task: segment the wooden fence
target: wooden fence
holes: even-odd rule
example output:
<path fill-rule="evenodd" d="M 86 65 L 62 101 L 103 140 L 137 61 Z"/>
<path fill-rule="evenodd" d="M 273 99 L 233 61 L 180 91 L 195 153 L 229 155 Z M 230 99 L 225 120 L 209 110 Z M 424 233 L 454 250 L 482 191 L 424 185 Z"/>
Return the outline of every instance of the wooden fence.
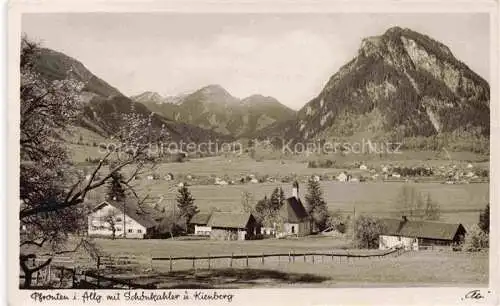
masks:
<path fill-rule="evenodd" d="M 52 258 L 51 263 L 33 274 L 32 283 L 33 286 L 44 286 L 49 285 L 52 287 L 57 287 L 61 288 L 73 286 L 76 280 L 76 270 L 74 267 L 74 258 L 63 256 L 57 256 Z M 41 257 L 37 258 L 34 258 L 27 264 L 31 263 L 31 266 L 37 266 L 47 261 L 48 257 Z M 24 282 L 24 275 L 21 269 L 20 282 Z"/>
<path fill-rule="evenodd" d="M 233 264 L 238 260 L 244 260 L 244 266 L 249 268 L 249 259 L 258 259 L 263 266 L 266 262 L 266 259 L 273 258 L 277 260 L 278 264 L 282 263 L 292 263 L 299 262 L 316 264 L 337 261 L 341 264 L 343 260 L 347 263 L 359 259 L 367 258 L 380 259 L 390 256 L 399 256 L 405 251 L 402 249 L 394 249 L 382 253 L 374 254 L 351 254 L 347 253 L 321 252 L 299 252 L 291 251 L 287 253 L 258 254 L 222 255 L 171 257 L 151 257 L 151 265 L 152 269 L 155 261 L 168 262 L 169 267 L 169 271 L 174 271 L 173 266 L 176 261 L 186 261 L 191 262 L 191 268 L 202 267 L 197 262 L 202 261 L 207 262 L 206 268 L 211 269 L 213 266 L 213 262 L 218 259 L 225 259 L 229 260 L 228 267 L 233 267 Z"/>
<path fill-rule="evenodd" d="M 125 256 L 97 256 L 95 261 L 82 266 L 79 261 L 77 269 L 75 259 L 68 257 L 54 257 L 51 264 L 40 270 L 35 272 L 32 283 L 35 286 L 48 286 L 52 288 L 104 288 L 153 289 L 143 285 L 135 284 L 128 280 L 119 280 L 105 276 L 105 271 L 109 268 L 120 268 L 118 269 L 137 267 L 142 268 L 150 266 L 150 270 L 154 270 L 154 264 L 164 264 L 168 271 L 173 272 L 176 265 L 180 262 L 184 263 L 184 268 L 176 268 L 175 271 L 203 268 L 212 269 L 226 267 L 251 267 L 250 260 L 256 261 L 260 265 L 268 265 L 273 263 L 282 264 L 304 263 L 311 264 L 323 264 L 335 262 L 342 263 L 351 263 L 359 259 L 381 259 L 391 256 L 399 256 L 405 251 L 401 249 L 396 249 L 373 254 L 367 254 L 324 252 L 299 252 L 291 251 L 287 253 L 257 254 L 240 254 L 197 256 L 171 257 Z M 47 258 L 37 258 L 32 265 L 43 263 Z M 223 265 L 220 260 L 227 260 Z M 25 277 L 21 276 L 21 281 Z"/>

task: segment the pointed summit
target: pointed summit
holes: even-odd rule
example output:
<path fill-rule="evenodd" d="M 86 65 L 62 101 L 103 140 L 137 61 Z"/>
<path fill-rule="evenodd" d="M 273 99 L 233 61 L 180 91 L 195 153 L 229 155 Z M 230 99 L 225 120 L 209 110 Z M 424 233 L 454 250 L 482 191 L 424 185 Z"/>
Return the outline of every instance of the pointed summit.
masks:
<path fill-rule="evenodd" d="M 464 135 L 472 139 L 482 139 L 489 135 L 489 109 L 490 91 L 489 84 L 466 65 L 455 57 L 447 46 L 428 36 L 406 28 L 392 27 L 380 35 L 366 38 L 362 40 L 357 56 L 339 69 L 329 80 L 321 92 L 300 110 L 296 122 L 271 127 L 262 131 L 267 136 L 280 136 L 286 139 L 309 139 L 335 137 L 355 139 L 366 138 L 404 139 L 414 137 L 427 137 L 441 134 Z"/>

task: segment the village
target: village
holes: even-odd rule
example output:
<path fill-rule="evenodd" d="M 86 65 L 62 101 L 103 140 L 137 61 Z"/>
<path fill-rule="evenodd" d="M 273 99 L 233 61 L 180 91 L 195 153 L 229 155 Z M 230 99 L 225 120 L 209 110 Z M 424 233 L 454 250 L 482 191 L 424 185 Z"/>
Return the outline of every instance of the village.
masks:
<path fill-rule="evenodd" d="M 285 199 L 279 211 L 281 223 L 266 227 L 259 223 L 254 215 L 249 212 L 228 212 L 216 211 L 208 213 L 197 213 L 190 218 L 186 232 L 195 236 L 219 240 L 250 240 L 268 238 L 302 237 L 314 234 L 318 234 L 318 230 L 303 204 L 299 194 L 299 183 L 295 181 L 292 188 L 293 193 Z M 154 209 L 137 206 L 130 201 L 123 203 L 111 200 L 106 200 L 94 208 L 88 219 L 88 235 L 96 237 L 141 239 L 148 238 L 154 238 L 162 234 L 157 232 L 162 220 L 161 212 Z M 463 242 L 466 232 L 463 224 L 452 224 L 437 222 L 427 222 L 411 220 L 402 215 L 400 220 L 394 219 L 383 219 L 384 231 L 379 234 L 379 249 L 385 249 L 402 248 L 414 250 L 434 246 L 455 246 Z"/>

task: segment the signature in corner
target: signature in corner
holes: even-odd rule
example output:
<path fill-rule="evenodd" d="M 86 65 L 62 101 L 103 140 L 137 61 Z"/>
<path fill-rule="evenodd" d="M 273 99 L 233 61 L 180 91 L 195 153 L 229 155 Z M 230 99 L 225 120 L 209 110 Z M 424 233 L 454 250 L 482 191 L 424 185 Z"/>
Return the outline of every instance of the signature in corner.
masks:
<path fill-rule="evenodd" d="M 484 299 L 485 297 L 481 292 L 480 290 L 472 290 L 465 294 L 464 299 L 472 299 L 476 300 L 480 299 Z"/>

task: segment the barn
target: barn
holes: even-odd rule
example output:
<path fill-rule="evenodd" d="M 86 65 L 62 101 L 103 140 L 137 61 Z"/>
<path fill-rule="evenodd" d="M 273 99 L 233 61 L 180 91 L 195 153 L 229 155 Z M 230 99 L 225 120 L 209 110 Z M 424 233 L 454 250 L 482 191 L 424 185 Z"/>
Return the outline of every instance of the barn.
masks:
<path fill-rule="evenodd" d="M 152 210 L 148 207 L 142 207 L 133 201 L 127 200 L 123 202 L 119 202 L 111 200 L 106 200 L 93 208 L 88 217 L 88 236 L 112 237 L 114 232 L 115 238 L 144 238 L 154 233 L 158 223 Z"/>
<path fill-rule="evenodd" d="M 206 227 L 211 227 L 210 235 L 211 239 L 218 240 L 244 240 L 251 239 L 256 235 L 258 230 L 259 230 L 257 222 L 254 216 L 250 213 L 224 212 L 213 212 L 210 217 Z"/>
<path fill-rule="evenodd" d="M 401 247 L 410 250 L 417 250 L 430 247 L 439 246 L 451 246 L 463 241 L 466 231 L 462 224 L 454 224 L 438 222 L 408 220 L 404 215 L 401 219 L 382 219 L 383 228 L 382 232 L 379 236 L 379 249 L 387 249 Z"/>
<path fill-rule="evenodd" d="M 194 235 L 205 236 L 210 236 L 211 231 L 211 227 L 207 225 L 211 217 L 211 213 L 203 213 L 199 212 L 191 218 L 190 223 L 189 221 L 190 227 L 190 232 L 194 233 Z"/>

